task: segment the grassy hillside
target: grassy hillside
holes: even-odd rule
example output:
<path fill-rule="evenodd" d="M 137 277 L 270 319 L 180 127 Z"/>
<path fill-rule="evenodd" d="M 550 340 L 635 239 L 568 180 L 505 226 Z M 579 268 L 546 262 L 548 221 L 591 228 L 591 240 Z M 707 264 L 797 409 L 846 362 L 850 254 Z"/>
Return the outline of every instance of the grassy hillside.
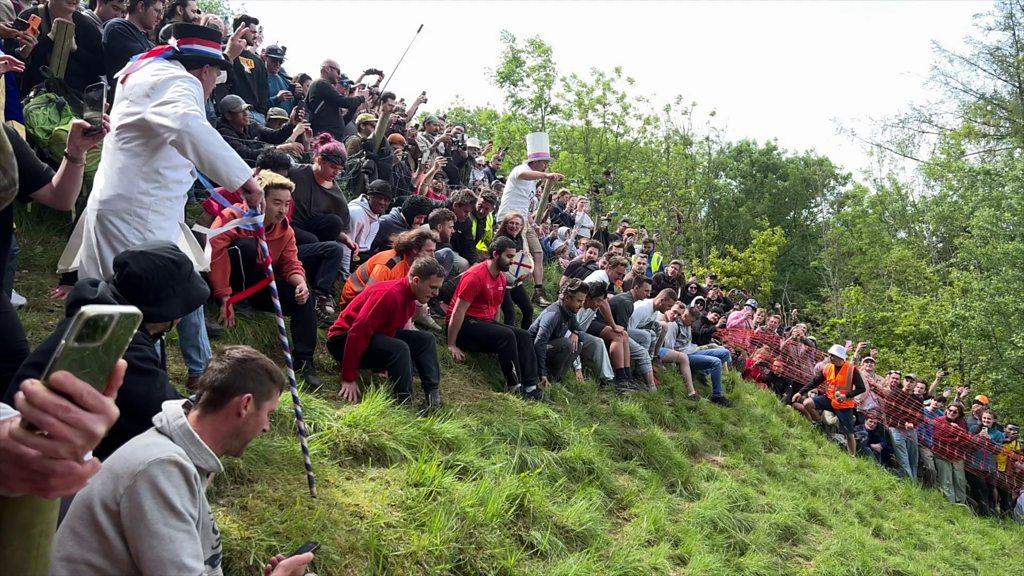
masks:
<path fill-rule="evenodd" d="M 318 500 L 308 498 L 289 400 L 283 400 L 271 433 L 255 442 L 242 460 L 227 460 L 227 473 L 215 480 L 212 495 L 224 538 L 226 572 L 252 575 L 271 553 L 288 552 L 310 538 L 322 542 L 315 571 L 320 574 L 998 574 L 1024 573 L 1022 527 L 975 517 L 967 508 L 949 505 L 937 491 L 921 490 L 880 470 L 870 462 L 847 457 L 769 395 L 731 378 L 735 409 L 687 402 L 680 379 L 667 375 L 662 392 L 624 401 L 588 382 L 555 387 L 547 404 L 526 403 L 502 393 L 501 375 L 494 363 L 480 358 L 455 366 L 442 350 L 443 395 L 449 407 L 434 418 L 417 418 L 409 410 L 392 406 L 383 393 L 371 392 L 359 406 L 335 401 L 336 378 L 330 377 L 324 391 L 303 394 L 320 492 Z M 59 316 L 60 307 L 43 299 L 63 240 L 54 238 L 55 218 L 33 214 L 21 220 L 22 259 L 17 287 L 31 302 L 22 315 L 34 341 L 43 338 Z M 278 358 L 271 320 L 264 316 L 238 327 L 224 341 L 251 344 Z M 184 377 L 179 354 L 169 354 L 180 383 Z"/>

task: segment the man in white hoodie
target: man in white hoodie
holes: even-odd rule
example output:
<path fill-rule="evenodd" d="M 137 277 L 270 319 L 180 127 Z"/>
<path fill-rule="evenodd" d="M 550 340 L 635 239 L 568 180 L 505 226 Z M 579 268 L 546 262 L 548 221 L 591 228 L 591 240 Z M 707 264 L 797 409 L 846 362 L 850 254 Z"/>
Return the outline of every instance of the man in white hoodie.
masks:
<path fill-rule="evenodd" d="M 200 381 L 195 405 L 188 400 L 168 401 L 153 419 L 154 427 L 126 443 L 105 461 L 100 471 L 76 497 L 56 535 L 50 575 L 151 574 L 183 574 L 215 576 L 223 574 L 221 537 L 205 493 L 214 474 L 224 471 L 219 457 L 226 455 L 241 457 L 251 440 L 270 429 L 270 414 L 276 410 L 285 381 L 279 368 L 264 355 L 246 346 L 228 346 L 217 352 Z M 286 558 L 278 556 L 271 559 L 265 572 L 274 576 L 301 576 L 313 555 L 309 553 Z"/>
<path fill-rule="evenodd" d="M 393 198 L 391 185 L 383 180 L 378 179 L 368 184 L 366 192 L 348 204 L 351 221 L 351 238 L 358 246 L 358 253 L 369 253 L 371 245 L 376 237 L 380 225 L 379 221 L 381 216 L 386 212 Z"/>

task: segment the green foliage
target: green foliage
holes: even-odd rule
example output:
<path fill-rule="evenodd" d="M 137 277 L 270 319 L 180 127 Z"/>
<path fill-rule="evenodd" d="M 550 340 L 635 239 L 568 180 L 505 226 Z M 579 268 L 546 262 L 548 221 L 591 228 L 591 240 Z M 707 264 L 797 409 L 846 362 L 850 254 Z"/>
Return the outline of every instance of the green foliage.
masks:
<path fill-rule="evenodd" d="M 203 13 L 209 13 L 216 14 L 228 19 L 228 23 L 230 26 L 230 18 L 232 18 L 235 13 L 231 0 L 198 0 L 197 4 Z"/>
<path fill-rule="evenodd" d="M 726 247 L 724 255 L 720 255 L 716 249 L 712 250 L 707 270 L 696 268 L 697 275 L 702 275 L 713 270 L 719 275 L 719 281 L 728 286 L 741 286 L 749 288 L 751 294 L 764 298 L 771 295 L 779 257 L 787 242 L 783 231 L 779 226 L 758 231 L 751 231 L 752 241 L 745 249 L 739 250 L 731 245 Z"/>

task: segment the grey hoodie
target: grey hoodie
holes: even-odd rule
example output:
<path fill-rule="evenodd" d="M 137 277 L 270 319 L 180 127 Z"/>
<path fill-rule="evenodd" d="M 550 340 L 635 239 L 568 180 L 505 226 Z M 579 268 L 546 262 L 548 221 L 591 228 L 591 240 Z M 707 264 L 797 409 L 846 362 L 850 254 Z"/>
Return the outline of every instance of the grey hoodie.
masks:
<path fill-rule="evenodd" d="M 206 490 L 214 474 L 223 471 L 221 462 L 190 426 L 185 413 L 190 407 L 185 400 L 163 402 L 162 411 L 153 418 L 154 427 L 126 443 L 105 461 L 101 470 L 74 499 L 67 515 L 57 531 L 50 571 L 54 575 L 221 575 L 221 537 L 206 497 Z"/>

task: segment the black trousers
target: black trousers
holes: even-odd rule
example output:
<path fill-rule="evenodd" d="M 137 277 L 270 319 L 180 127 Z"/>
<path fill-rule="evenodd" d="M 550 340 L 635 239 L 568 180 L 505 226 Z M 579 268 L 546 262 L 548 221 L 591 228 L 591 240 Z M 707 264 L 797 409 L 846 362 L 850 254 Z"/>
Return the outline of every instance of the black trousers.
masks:
<path fill-rule="evenodd" d="M 435 338 L 431 333 L 413 330 L 398 330 L 393 338 L 383 334 L 374 334 L 367 349 L 360 360 L 360 367 L 375 371 L 386 370 L 396 399 L 400 403 L 411 401 L 413 394 L 413 364 L 420 377 L 425 395 L 439 386 L 440 377 Z M 328 340 L 327 347 L 330 354 L 340 365 L 343 360 L 347 334 L 341 334 Z"/>
<path fill-rule="evenodd" d="M 334 286 L 339 276 L 343 253 L 341 244 L 333 241 L 323 241 L 304 244 L 297 247 L 298 258 L 302 263 L 307 275 L 307 280 L 310 288 L 327 295 L 334 296 Z"/>
<path fill-rule="evenodd" d="M 574 354 L 569 337 L 562 337 L 560 338 L 552 339 L 548 341 L 546 353 L 546 367 L 549 380 L 554 381 L 562 381 L 569 368 L 579 353 L 578 348 Z"/>
<path fill-rule="evenodd" d="M 456 340 L 456 344 L 460 349 L 470 352 L 497 354 L 500 367 L 503 373 L 508 387 L 513 387 L 520 384 L 527 387 L 534 386 L 538 383 L 537 361 L 530 333 L 524 330 L 494 322 L 482 321 L 466 317 Z"/>
<path fill-rule="evenodd" d="M 520 327 L 524 330 L 528 330 L 532 323 L 534 311 L 530 297 L 525 287 L 521 283 L 517 286 L 507 289 L 501 307 L 504 323 L 510 326 L 514 325 L 515 313 L 516 306 L 521 310 L 522 316 Z"/>
<path fill-rule="evenodd" d="M 293 356 L 297 362 L 311 362 L 315 351 L 317 336 L 317 323 L 314 299 L 310 296 L 304 304 L 298 304 L 295 298 L 295 287 L 279 276 L 276 280 L 282 310 L 285 315 L 291 317 L 291 331 L 293 343 Z M 255 239 L 244 238 L 236 240 L 228 249 L 231 266 L 231 280 L 232 290 L 237 293 L 252 285 L 257 283 L 265 277 L 265 269 L 257 262 L 258 245 Z M 247 299 L 257 310 L 274 312 L 270 289 L 267 287 Z M 307 269 L 307 275 L 312 273 Z"/>
<path fill-rule="evenodd" d="M 992 500 L 992 489 L 987 479 L 987 474 L 984 472 L 975 472 L 967 471 L 965 475 L 967 483 L 968 495 L 976 503 L 978 515 L 986 516 L 991 515 L 994 502 Z"/>
<path fill-rule="evenodd" d="M 329 213 L 320 215 L 303 221 L 293 220 L 291 223 L 295 231 L 297 244 L 302 245 L 316 242 L 337 241 L 339 234 L 346 228 L 341 218 L 336 214 Z"/>
<path fill-rule="evenodd" d="M 6 294 L 0 291 L 0 390 L 6 391 L 13 377 L 21 365 L 27 358 L 31 351 L 26 335 L 17 313 Z"/>

